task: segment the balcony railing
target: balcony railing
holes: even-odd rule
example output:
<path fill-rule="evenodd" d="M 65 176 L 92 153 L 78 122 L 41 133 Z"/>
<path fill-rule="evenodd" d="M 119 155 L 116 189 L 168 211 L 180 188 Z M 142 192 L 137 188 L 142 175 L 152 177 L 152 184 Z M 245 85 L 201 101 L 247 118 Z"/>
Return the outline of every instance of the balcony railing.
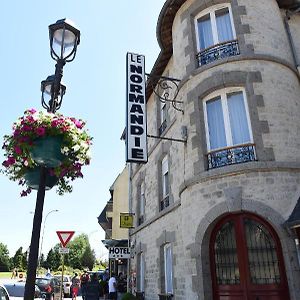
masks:
<path fill-rule="evenodd" d="M 243 145 L 239 145 L 228 148 L 219 149 L 219 150 L 209 152 L 207 155 L 208 161 L 208 169 L 212 169 L 229 165 L 243 163 L 256 160 L 255 148 L 255 144 L 245 144 Z"/>
<path fill-rule="evenodd" d="M 166 196 L 165 198 L 160 201 L 160 210 L 162 210 L 169 206 L 169 196 Z"/>
<path fill-rule="evenodd" d="M 138 225 L 142 225 L 140 224 L 144 223 L 144 217 L 142 214 L 140 217 L 139 215 L 138 221 Z"/>
<path fill-rule="evenodd" d="M 198 53 L 197 56 L 199 66 L 205 65 L 217 60 L 226 58 L 227 57 L 238 55 L 240 54 L 240 52 L 237 40 L 233 40 L 229 41 L 212 46 Z"/>
<path fill-rule="evenodd" d="M 159 136 L 162 135 L 162 134 L 165 130 L 167 127 L 167 122 L 165 119 L 159 128 L 158 132 L 159 130 Z"/>
<path fill-rule="evenodd" d="M 159 298 L 159 300 L 172 300 L 173 299 L 173 295 L 171 294 L 158 294 Z"/>

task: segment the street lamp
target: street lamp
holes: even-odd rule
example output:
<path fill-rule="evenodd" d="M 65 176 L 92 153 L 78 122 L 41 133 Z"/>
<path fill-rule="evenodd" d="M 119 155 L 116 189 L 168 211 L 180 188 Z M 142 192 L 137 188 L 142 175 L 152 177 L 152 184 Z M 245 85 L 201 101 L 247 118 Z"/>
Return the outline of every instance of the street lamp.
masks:
<path fill-rule="evenodd" d="M 54 212 L 58 212 L 60 210 L 54 209 L 56 210 L 52 210 L 47 213 L 45 217 L 44 222 L 43 230 L 41 240 L 40 250 L 39 261 L 39 265 L 40 263 L 42 252 L 43 244 L 44 234 L 47 217 L 50 216 L 48 215 Z"/>
<path fill-rule="evenodd" d="M 66 90 L 65 86 L 60 83 L 63 75 L 63 68 L 66 63 L 75 59 L 78 44 L 80 43 L 80 32 L 68 19 L 62 19 L 49 26 L 50 52 L 52 58 L 56 61 L 55 70 L 55 74 L 47 77 L 47 79 L 41 82 L 42 96 L 42 105 L 49 113 L 55 113 L 61 106 L 63 96 Z M 38 259 L 40 234 L 43 212 L 45 193 L 46 167 L 41 165 L 40 172 L 40 180 L 37 194 L 36 205 L 34 215 L 32 232 L 29 256 L 27 274 L 24 297 L 24 300 L 30 300 L 34 299 L 35 287 L 35 281 Z M 45 97 L 49 96 L 47 100 Z"/>

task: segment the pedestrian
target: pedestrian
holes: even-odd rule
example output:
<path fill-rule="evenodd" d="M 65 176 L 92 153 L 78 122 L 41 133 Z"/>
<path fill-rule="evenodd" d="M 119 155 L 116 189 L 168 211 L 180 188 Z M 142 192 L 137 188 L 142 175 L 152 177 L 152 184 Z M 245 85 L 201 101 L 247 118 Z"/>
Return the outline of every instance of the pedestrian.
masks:
<path fill-rule="evenodd" d="M 85 300 L 86 292 L 86 288 L 88 283 L 90 279 L 89 275 L 85 269 L 84 272 L 80 277 L 81 290 L 82 294 L 82 299 Z"/>
<path fill-rule="evenodd" d="M 102 287 L 103 291 L 104 299 L 109 299 L 109 289 L 108 284 L 109 278 L 106 278 L 106 280 L 103 280 L 102 283 Z"/>
<path fill-rule="evenodd" d="M 75 273 L 71 280 L 72 284 L 71 286 L 72 292 L 72 299 L 75 300 L 77 299 L 77 297 L 80 285 L 80 278 L 79 278 L 77 273 Z"/>
<path fill-rule="evenodd" d="M 91 277 L 90 281 L 87 282 L 86 287 L 85 300 L 99 300 L 100 297 L 102 293 L 102 289 L 98 279 L 98 277 L 96 273 L 94 273 Z"/>
<path fill-rule="evenodd" d="M 11 279 L 15 279 L 17 276 L 17 271 L 15 267 L 12 271 Z"/>
<path fill-rule="evenodd" d="M 108 283 L 109 289 L 109 299 L 117 300 L 117 283 L 114 272 L 113 273 L 112 271 L 111 276 Z"/>

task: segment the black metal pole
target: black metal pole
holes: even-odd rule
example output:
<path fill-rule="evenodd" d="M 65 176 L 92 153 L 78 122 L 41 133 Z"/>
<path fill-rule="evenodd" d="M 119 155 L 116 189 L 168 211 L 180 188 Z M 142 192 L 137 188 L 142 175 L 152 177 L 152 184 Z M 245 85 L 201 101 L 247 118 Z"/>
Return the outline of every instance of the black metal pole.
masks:
<path fill-rule="evenodd" d="M 40 172 L 40 179 L 39 188 L 37 194 L 36 204 L 33 222 L 32 234 L 30 247 L 29 258 L 28 262 L 26 283 L 25 287 L 24 300 L 33 300 L 35 292 L 35 282 L 37 266 L 39 249 L 40 232 L 42 220 L 45 194 L 45 190 L 46 170 L 42 165 Z"/>

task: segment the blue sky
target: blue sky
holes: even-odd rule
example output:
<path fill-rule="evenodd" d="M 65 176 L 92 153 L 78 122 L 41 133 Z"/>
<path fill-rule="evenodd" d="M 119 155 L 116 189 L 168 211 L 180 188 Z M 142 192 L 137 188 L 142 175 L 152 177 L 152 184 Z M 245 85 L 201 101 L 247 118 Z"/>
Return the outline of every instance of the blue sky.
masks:
<path fill-rule="evenodd" d="M 1 82 L 0 137 L 11 132 L 12 123 L 28 108 L 42 110 L 41 101 L 40 82 L 55 71 L 55 61 L 51 59 L 49 49 L 48 26 L 62 18 L 70 18 L 81 30 L 81 40 L 75 60 L 64 67 L 63 83 L 68 87 L 60 111 L 65 115 L 84 119 L 94 139 L 91 165 L 84 168 L 84 179 L 75 180 L 73 193 L 63 196 L 58 196 L 54 189 L 45 193 L 44 217 L 53 209 L 59 210 L 48 215 L 45 225 L 43 252 L 47 253 L 58 241 L 56 230 L 74 230 L 77 234 L 84 233 L 89 235 L 91 244 L 98 257 L 104 256 L 106 252 L 101 242 L 105 235 L 97 222 L 97 217 L 110 197 L 109 188 L 125 165 L 125 146 L 120 137 L 125 125 L 126 61 L 126 52 L 133 52 L 146 55 L 146 72 L 150 72 L 160 50 L 156 38 L 156 27 L 158 16 L 165 0 L 130 0 L 126 1 L 74 0 L 54 0 L 50 1 L 30 0 L 25 1 L 11 0 L 2 4 L 0 15 L 0 38 Z M 20 186 L 15 182 L 11 182 L 1 173 L 0 177 L 1 197 L 0 222 L 0 242 L 7 244 L 11 257 L 21 245 L 26 250 L 30 244 L 33 216 L 31 212 L 35 210 L 36 191 L 27 197 L 20 198 Z M 1 163 L 4 159 L 3 152 L 0 152 Z"/>

